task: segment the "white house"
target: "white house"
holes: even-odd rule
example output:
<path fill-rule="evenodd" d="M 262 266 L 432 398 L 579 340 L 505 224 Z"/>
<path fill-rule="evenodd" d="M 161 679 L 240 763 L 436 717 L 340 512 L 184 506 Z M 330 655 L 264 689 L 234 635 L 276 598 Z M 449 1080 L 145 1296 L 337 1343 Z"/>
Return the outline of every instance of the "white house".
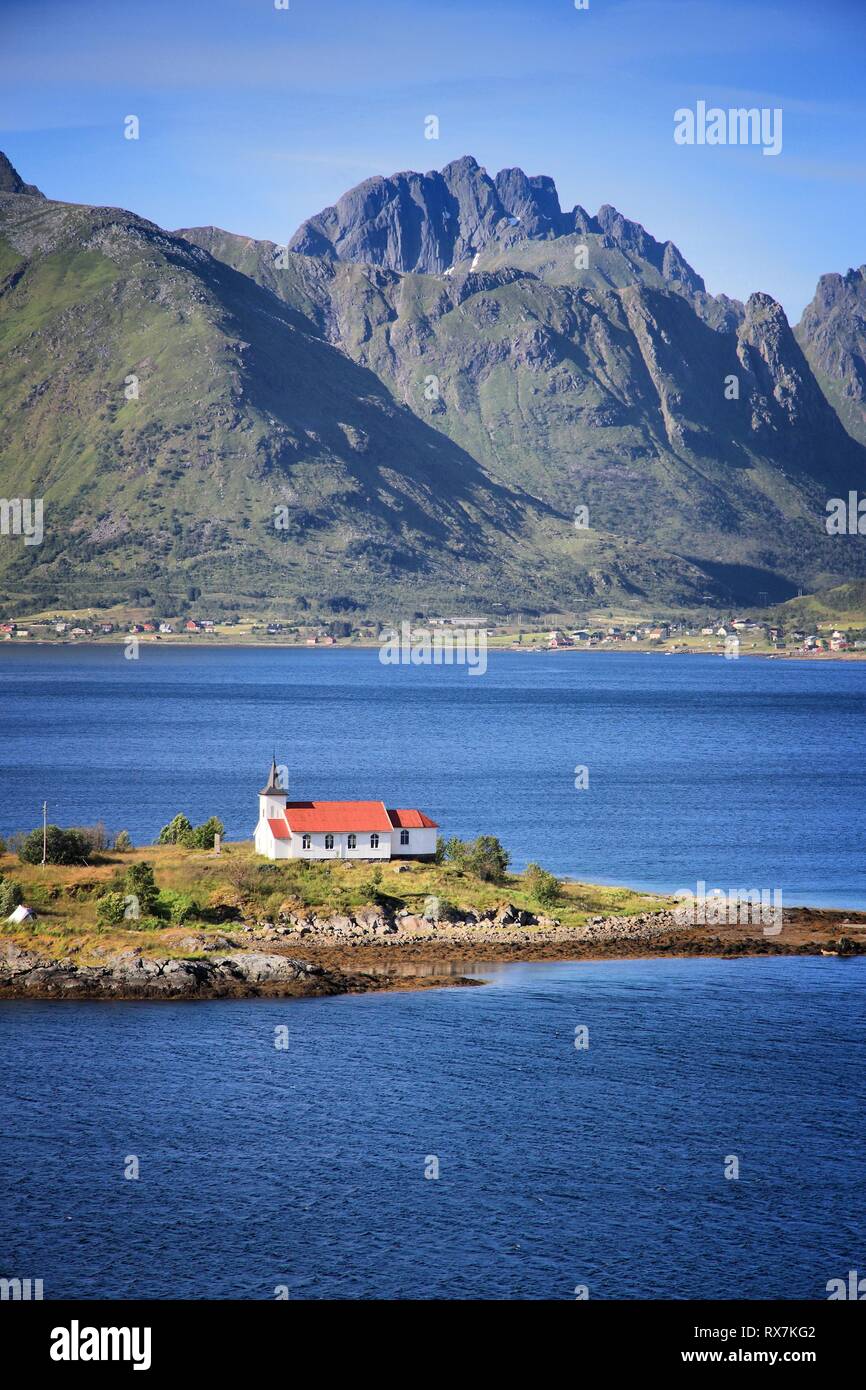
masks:
<path fill-rule="evenodd" d="M 430 860 L 435 856 L 437 824 L 418 809 L 387 809 L 382 801 L 289 801 L 286 790 L 280 787 L 277 767 L 274 760 L 266 787 L 259 794 L 259 816 L 255 833 L 255 851 L 273 860 L 290 858 L 325 859 L 389 860 L 393 858 Z"/>

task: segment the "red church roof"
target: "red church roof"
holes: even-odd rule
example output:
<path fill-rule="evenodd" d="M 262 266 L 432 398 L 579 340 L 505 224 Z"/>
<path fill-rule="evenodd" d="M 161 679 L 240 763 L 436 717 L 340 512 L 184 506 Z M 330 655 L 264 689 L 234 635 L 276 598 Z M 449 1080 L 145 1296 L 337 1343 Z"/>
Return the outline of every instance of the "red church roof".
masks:
<path fill-rule="evenodd" d="M 438 824 L 428 817 L 422 812 L 416 809 L 392 809 L 388 808 L 388 815 L 394 828 L 438 828 Z"/>
<path fill-rule="evenodd" d="M 392 823 L 382 801 L 307 801 L 303 802 L 287 802 L 285 810 L 285 819 L 293 833 L 330 832 L 334 833 L 379 831 L 390 832 Z"/>
<path fill-rule="evenodd" d="M 290 830 L 284 819 L 273 819 L 269 818 L 268 822 L 275 839 L 290 839 Z"/>

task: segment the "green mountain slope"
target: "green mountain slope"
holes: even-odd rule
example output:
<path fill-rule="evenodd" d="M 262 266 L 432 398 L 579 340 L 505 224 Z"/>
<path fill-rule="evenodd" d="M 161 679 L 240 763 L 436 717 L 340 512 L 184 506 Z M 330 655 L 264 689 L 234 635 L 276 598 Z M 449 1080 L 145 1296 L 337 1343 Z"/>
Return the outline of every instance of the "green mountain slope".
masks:
<path fill-rule="evenodd" d="M 506 242 L 493 236 L 480 252 L 443 275 L 413 274 L 326 257 L 280 253 L 281 249 L 206 227 L 182 234 L 275 291 L 362 366 L 371 368 L 398 398 L 472 455 L 505 484 L 523 488 L 565 514 L 588 505 L 591 526 L 625 540 L 651 544 L 697 563 L 709 577 L 707 587 L 744 603 L 762 593 L 774 599 L 866 571 L 866 551 L 860 538 L 826 536 L 826 501 L 866 478 L 866 452 L 849 438 L 819 388 L 781 309 L 768 295 L 753 295 L 747 305 L 707 295 L 695 277 L 668 282 L 635 231 L 612 236 L 588 232 Z"/>
<path fill-rule="evenodd" d="M 660 243 L 612 209 L 562 213 L 551 181 L 506 169 L 492 181 L 468 159 L 437 175 L 371 181 L 298 231 L 295 252 L 207 227 L 171 234 L 128 211 L 51 202 L 0 161 L 0 497 L 43 497 L 46 533 L 40 546 L 0 536 L 0 604 L 81 606 L 146 595 L 173 612 L 192 594 L 214 610 L 347 611 L 382 617 L 432 611 L 567 611 L 604 600 L 665 607 L 772 600 L 866 576 L 865 538 L 826 535 L 826 502 L 866 479 L 866 450 L 845 432 L 777 303 L 757 294 L 745 304 L 711 295 L 671 242 Z M 588 508 L 588 528 L 573 525 L 581 508 Z"/>
<path fill-rule="evenodd" d="M 598 591 L 629 592 L 636 584 L 680 600 L 696 597 L 706 581 L 696 568 L 639 545 L 627 565 L 604 534 L 578 535 L 566 515 L 490 478 L 472 456 L 394 399 L 378 377 L 324 340 L 310 320 L 236 270 L 129 212 L 57 204 L 27 194 L 0 195 L 0 494 L 45 499 L 45 540 L 35 547 L 7 536 L 0 547 L 0 595 L 27 603 L 102 604 L 147 591 L 168 607 L 199 590 L 206 602 L 247 609 L 265 598 L 289 611 L 304 599 L 317 606 L 338 599 L 375 614 L 523 602 L 552 608 Z"/>

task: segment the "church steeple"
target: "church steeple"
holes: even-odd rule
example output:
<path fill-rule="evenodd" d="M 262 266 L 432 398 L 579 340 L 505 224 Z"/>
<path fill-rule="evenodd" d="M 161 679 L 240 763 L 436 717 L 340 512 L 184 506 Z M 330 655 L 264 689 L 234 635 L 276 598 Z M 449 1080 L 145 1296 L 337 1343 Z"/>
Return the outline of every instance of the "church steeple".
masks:
<path fill-rule="evenodd" d="M 276 796 L 285 798 L 287 794 L 286 788 L 280 784 L 280 774 L 276 763 L 274 754 L 269 774 L 267 785 L 259 792 L 260 796 Z"/>

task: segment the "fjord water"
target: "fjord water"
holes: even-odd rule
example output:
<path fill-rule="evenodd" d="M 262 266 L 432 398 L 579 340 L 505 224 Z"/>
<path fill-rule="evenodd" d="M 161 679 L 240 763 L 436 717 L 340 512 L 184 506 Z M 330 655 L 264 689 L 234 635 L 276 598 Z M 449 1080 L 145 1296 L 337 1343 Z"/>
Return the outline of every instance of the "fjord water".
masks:
<path fill-rule="evenodd" d="M 0 714 L 3 736 L 0 775 L 0 834 L 37 825 L 45 797 L 51 820 L 65 825 L 102 821 L 147 844 L 178 810 L 198 821 L 217 814 L 231 839 L 250 837 L 257 815 L 257 796 L 273 751 L 289 770 L 289 794 L 296 798 L 382 798 L 388 805 L 421 806 L 448 835 L 498 834 L 518 867 L 533 859 L 559 874 L 669 891 L 696 886 L 782 889 L 785 901 L 849 907 L 866 906 L 866 857 L 863 852 L 866 795 L 866 663 L 607 653 L 490 654 L 487 673 L 472 677 L 465 668 L 384 667 L 373 650 L 201 649 L 141 644 L 139 660 L 124 660 L 123 643 L 78 648 L 0 646 Z M 588 768 L 589 788 L 575 789 L 577 767 Z"/>
<path fill-rule="evenodd" d="M 862 959 L 659 960 L 478 967 L 486 986 L 317 1000 L 139 1004 L 9 1003 L 0 1007 L 0 1164 L 3 1198 L 0 1274 L 44 1279 L 45 1296 L 108 1297 L 388 1297 L 569 1298 L 584 1284 L 593 1298 L 826 1298 L 826 1281 L 866 1267 L 861 1218 L 866 1179 L 862 1134 L 866 963 Z M 866 666 L 622 655 L 491 656 L 488 673 L 381 667 L 374 652 L 144 649 L 135 663 L 115 649 L 0 649 L 3 756 L 0 831 L 35 825 L 43 796 L 58 823 L 104 821 L 146 842 L 180 808 L 196 820 L 218 813 L 233 837 L 250 835 L 264 771 L 274 747 L 297 797 L 375 796 L 428 810 L 449 834 L 498 833 L 520 864 L 533 857 L 560 873 L 674 889 L 697 882 L 783 888 L 788 901 L 866 903 L 862 850 Z M 577 765 L 589 767 L 589 790 L 573 788 Z M 589 1049 L 575 1049 L 575 1028 L 587 1026 Z M 134 1155 L 140 1177 L 123 1177 Z"/>
<path fill-rule="evenodd" d="M 3 1223 L 2 1273 L 44 1279 L 45 1297 L 274 1298 L 278 1289 L 291 1298 L 571 1298 L 582 1284 L 593 1298 L 827 1298 L 827 1281 L 866 1269 L 862 1214 L 866 1187 L 866 1154 L 862 1142 L 866 961 L 812 958 L 551 963 L 489 970 L 487 986 L 311 1000 L 154 1004 L 12 1003 L 0 1007 Z M 589 1029 L 589 1048 L 575 1050 L 575 1027 Z M 132 1155 L 139 1160 L 139 1179 L 123 1178 Z M 275 1049 L 275 1030 L 286 1026 L 288 1047 Z"/>

